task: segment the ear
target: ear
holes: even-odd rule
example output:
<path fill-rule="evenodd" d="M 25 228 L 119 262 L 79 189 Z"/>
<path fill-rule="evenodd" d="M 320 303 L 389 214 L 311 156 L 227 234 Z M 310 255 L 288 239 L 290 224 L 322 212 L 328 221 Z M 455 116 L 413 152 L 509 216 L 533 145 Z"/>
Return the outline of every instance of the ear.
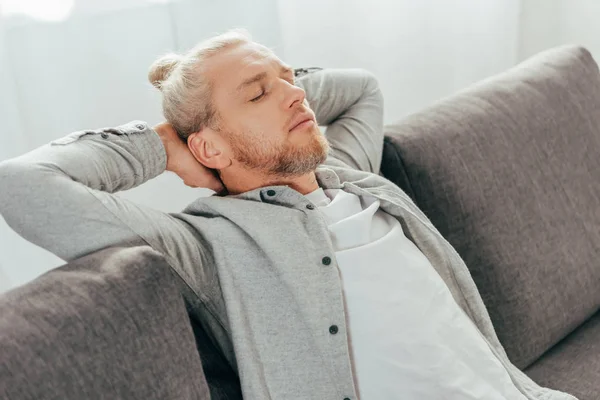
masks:
<path fill-rule="evenodd" d="M 229 147 L 222 137 L 223 136 L 209 128 L 205 128 L 200 131 L 189 135 L 187 140 L 188 148 L 198 162 L 208 168 L 221 170 L 227 167 L 231 164 L 231 159 L 229 156 Z"/>

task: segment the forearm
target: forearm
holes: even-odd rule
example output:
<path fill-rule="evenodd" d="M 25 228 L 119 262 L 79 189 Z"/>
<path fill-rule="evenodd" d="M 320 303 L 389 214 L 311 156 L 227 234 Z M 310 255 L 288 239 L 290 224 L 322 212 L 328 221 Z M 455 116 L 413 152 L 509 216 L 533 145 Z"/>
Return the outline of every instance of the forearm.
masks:
<path fill-rule="evenodd" d="M 329 125 L 352 108 L 365 102 L 376 101 L 381 101 L 381 93 L 376 78 L 369 72 L 359 69 L 323 69 L 318 71 L 312 72 L 297 79 L 297 85 L 303 88 L 306 93 L 306 98 L 311 108 L 315 113 L 319 125 Z"/>
<path fill-rule="evenodd" d="M 155 132 L 140 122 L 120 126 L 114 134 L 100 131 L 74 133 L 19 157 L 0 162 L 0 213 L 12 229 L 28 240 L 50 251 L 64 259 L 69 259 L 115 243 L 128 243 L 139 239 L 132 229 L 139 223 L 127 223 L 134 214 L 133 207 L 108 194 L 134 187 L 159 174 L 165 169 L 165 157 L 162 141 Z"/>
<path fill-rule="evenodd" d="M 381 161 L 383 144 L 383 96 L 376 79 L 371 73 L 358 69 L 326 69 L 316 72 L 310 73 L 298 79 L 297 84 L 305 89 L 308 102 L 315 113 L 319 125 L 328 125 L 326 135 L 332 149 L 332 155 L 350 167 L 371 172 L 378 173 Z"/>
<path fill-rule="evenodd" d="M 135 187 L 163 172 L 166 166 L 166 153 L 160 137 L 144 123 L 136 121 L 116 128 L 101 130 L 76 132 L 34 150 L 19 157 L 0 163 L 0 169 L 10 169 L 11 173 L 2 175 L 2 185 L 10 188 L 13 178 L 19 186 L 26 185 L 33 191 L 44 185 L 50 175 L 61 175 L 90 188 L 111 193 Z"/>
<path fill-rule="evenodd" d="M 76 134 L 59 141 L 65 144 L 47 146 L 19 158 L 0 163 L 0 213 L 13 230 L 27 240 L 68 261 L 107 247 L 148 245 L 166 256 L 168 263 L 185 279 L 194 279 L 193 285 L 200 287 L 205 284 L 203 279 L 211 270 L 202 268 L 207 259 L 200 235 L 194 233 L 187 224 L 176 217 L 133 202 L 108 192 L 126 189 L 140 184 L 165 170 L 166 158 L 164 146 L 169 146 L 170 129 L 159 126 L 149 129 L 143 124 L 137 122 L 120 127 L 122 132 L 111 134 L 105 138 L 99 133 L 90 134 L 84 139 Z"/>

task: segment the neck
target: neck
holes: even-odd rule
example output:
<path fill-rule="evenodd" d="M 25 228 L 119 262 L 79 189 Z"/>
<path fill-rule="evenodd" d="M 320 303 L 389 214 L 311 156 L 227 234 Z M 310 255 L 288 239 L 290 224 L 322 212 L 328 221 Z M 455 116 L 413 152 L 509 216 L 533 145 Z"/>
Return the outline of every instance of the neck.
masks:
<path fill-rule="evenodd" d="M 221 172 L 221 179 L 229 194 L 233 195 L 242 193 L 262 187 L 273 186 L 287 186 L 295 190 L 303 195 L 310 193 L 319 188 L 314 170 L 304 175 L 288 177 L 268 175 L 246 170 L 231 171 L 227 170 Z"/>

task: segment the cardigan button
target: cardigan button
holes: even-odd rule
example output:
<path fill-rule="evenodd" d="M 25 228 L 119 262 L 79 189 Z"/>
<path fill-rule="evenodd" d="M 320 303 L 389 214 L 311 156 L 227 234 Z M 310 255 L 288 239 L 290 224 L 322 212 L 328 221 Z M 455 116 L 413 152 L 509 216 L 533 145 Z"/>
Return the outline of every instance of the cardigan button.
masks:
<path fill-rule="evenodd" d="M 337 325 L 332 325 L 331 327 L 330 325 L 329 332 L 332 334 L 336 334 L 338 333 L 338 329 Z"/>

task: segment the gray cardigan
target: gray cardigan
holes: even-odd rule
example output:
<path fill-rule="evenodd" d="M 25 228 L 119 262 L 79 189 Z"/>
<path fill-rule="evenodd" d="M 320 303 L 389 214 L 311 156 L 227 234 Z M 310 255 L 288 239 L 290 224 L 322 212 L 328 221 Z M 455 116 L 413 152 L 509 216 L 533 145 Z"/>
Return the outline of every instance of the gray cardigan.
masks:
<path fill-rule="evenodd" d="M 113 129 L 77 132 L 15 159 L 0 163 L 0 211 L 10 226 L 23 237 L 68 261 L 108 246 L 145 243 L 162 253 L 181 280 L 181 290 L 195 315 L 239 375 L 244 397 L 250 399 L 357 399 L 348 344 L 341 282 L 327 228 L 318 211 L 308 208 L 309 202 L 303 195 L 286 186 L 263 187 L 235 196 L 199 198 L 180 213 L 167 214 L 132 203 L 112 193 L 137 186 L 162 173 L 166 164 L 165 149 L 156 133 L 143 122 L 133 122 Z M 384 211 L 398 218 L 407 236 L 419 247 L 449 287 L 456 301 L 474 322 L 519 389 L 530 399 L 575 399 L 569 395 L 540 387 L 510 363 L 497 337 L 477 289 L 462 259 L 402 190 L 377 174 L 381 160 L 383 136 L 383 99 L 376 80 L 362 70 L 324 70 L 306 75 L 297 83 L 304 87 L 319 124 L 328 126 L 326 134 L 332 148 L 331 156 L 316 172 L 320 186 L 378 198 Z"/>

